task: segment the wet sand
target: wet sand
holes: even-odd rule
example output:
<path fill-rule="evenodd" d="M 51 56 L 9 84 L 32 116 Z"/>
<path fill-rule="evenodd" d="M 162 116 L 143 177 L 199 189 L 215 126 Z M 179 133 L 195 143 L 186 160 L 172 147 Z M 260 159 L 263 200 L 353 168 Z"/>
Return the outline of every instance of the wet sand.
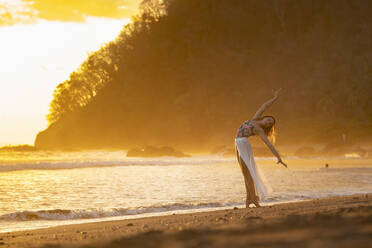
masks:
<path fill-rule="evenodd" d="M 122 247 L 168 247 L 264 247 L 322 247 L 326 248 L 339 247 L 372 247 L 372 194 L 359 195 L 340 197 L 332 197 L 294 203 L 288 203 L 258 208 L 240 209 L 233 209 L 187 214 L 183 214 L 127 220 L 72 225 L 27 231 L 0 234 L 0 247 L 107 247 L 111 248 Z"/>

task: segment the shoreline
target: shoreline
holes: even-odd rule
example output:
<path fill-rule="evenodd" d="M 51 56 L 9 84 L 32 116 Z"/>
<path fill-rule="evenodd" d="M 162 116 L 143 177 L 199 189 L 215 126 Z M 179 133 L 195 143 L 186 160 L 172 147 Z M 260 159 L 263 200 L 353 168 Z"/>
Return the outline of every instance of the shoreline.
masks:
<path fill-rule="evenodd" d="M 309 235 L 304 235 L 301 240 L 306 244 L 313 242 L 311 233 L 318 233 L 323 236 L 324 246 L 320 244 L 319 247 L 339 247 L 352 247 L 358 242 L 357 247 L 367 247 L 372 241 L 372 193 L 348 196 L 339 196 L 300 201 L 300 202 L 283 203 L 257 208 L 231 208 L 218 210 L 147 217 L 109 221 L 64 225 L 54 227 L 12 232 L 0 233 L 0 247 L 42 247 L 48 245 L 55 245 L 52 247 L 73 247 L 85 245 L 93 245 L 90 247 L 120 247 L 113 245 L 119 243 L 124 245 L 134 240 L 139 247 L 161 247 L 165 241 L 176 244 L 177 247 L 190 246 L 189 241 L 194 240 L 196 245 L 190 247 L 200 247 L 199 241 L 205 240 L 208 236 L 208 245 L 214 247 L 225 247 L 218 245 L 224 243 L 232 247 L 238 247 L 238 244 L 250 244 L 254 247 L 261 245 L 268 247 L 278 247 L 274 241 L 267 245 L 269 236 L 275 234 L 280 236 L 289 242 L 286 247 L 291 247 L 292 241 L 297 240 L 296 244 L 300 247 L 298 235 L 292 233 L 305 232 Z M 344 236 L 349 232 L 352 226 L 353 241 L 350 246 L 346 245 Z M 158 242 L 156 246 L 145 246 L 151 241 Z M 331 235 L 323 230 L 332 230 Z M 185 237 L 192 235 L 186 240 L 182 241 Z M 266 230 L 272 230 L 268 234 Z M 335 234 L 339 238 L 334 238 Z M 251 240 L 255 240 L 254 245 Z"/>
<path fill-rule="evenodd" d="M 148 218 L 154 218 L 168 216 L 176 214 L 179 215 L 185 214 L 206 213 L 227 210 L 237 208 L 241 209 L 246 207 L 243 201 L 241 204 L 234 204 L 222 206 L 216 206 L 212 207 L 208 206 L 201 206 L 193 208 L 183 209 L 172 209 L 163 211 L 147 212 L 135 214 L 102 217 L 98 218 L 65 219 L 57 220 L 49 220 L 45 219 L 35 220 L 27 220 L 19 221 L 19 223 L 29 223 L 33 221 L 46 222 L 32 227 L 16 228 L 13 229 L 0 231 L 0 236 L 3 234 L 7 234 L 17 232 L 27 232 L 44 229 L 63 227 L 63 226 L 80 225 L 95 223 L 108 222 L 112 222 L 128 220 Z M 298 203 L 316 200 L 338 197 L 349 197 L 369 194 L 371 193 L 355 193 L 357 194 L 343 195 L 335 195 L 322 197 L 312 198 L 285 200 L 274 202 L 262 202 L 259 204 L 263 207 L 269 207 L 281 204 L 285 204 Z M 52 224 L 53 222 L 58 224 Z"/>
<path fill-rule="evenodd" d="M 218 155 L 207 155 L 205 156 L 196 156 L 184 158 L 167 157 L 149 158 L 137 158 L 125 157 L 112 161 L 103 160 L 74 162 L 56 159 L 54 160 L 42 160 L 38 157 L 28 161 L 20 163 L 15 161 L 7 162 L 3 161 L 0 165 L 0 173 L 7 173 L 23 171 L 28 171 L 49 170 L 51 171 L 77 169 L 96 168 L 125 167 L 126 166 L 138 166 L 159 165 L 163 166 L 174 165 L 189 165 L 191 166 L 197 164 L 236 164 L 237 162 L 235 157 L 229 156 L 225 157 Z M 351 168 L 355 169 L 360 168 L 371 168 L 372 158 L 363 158 L 334 156 L 316 157 L 304 157 L 288 156 L 286 159 L 290 169 L 297 169 L 306 166 L 310 166 L 307 168 L 325 168 L 325 164 L 330 164 L 328 169 L 341 168 Z M 257 163 L 274 168 L 276 168 L 276 159 L 270 156 L 268 157 L 255 157 Z M 296 165 L 300 160 L 301 166 Z"/>

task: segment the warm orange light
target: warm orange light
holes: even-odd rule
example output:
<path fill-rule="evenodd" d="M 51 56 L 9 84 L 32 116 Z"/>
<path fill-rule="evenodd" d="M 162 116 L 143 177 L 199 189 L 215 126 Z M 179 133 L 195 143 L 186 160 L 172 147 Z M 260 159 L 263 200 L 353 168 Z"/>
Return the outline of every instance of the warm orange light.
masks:
<path fill-rule="evenodd" d="M 68 78 L 70 73 L 76 69 L 87 57 L 88 53 L 97 50 L 101 45 L 114 39 L 122 29 L 123 25 L 130 23 L 130 16 L 125 16 L 128 11 L 121 11 L 126 1 L 107 1 L 107 5 L 99 1 L 62 1 L 51 1 L 47 0 L 31 1 L 26 5 L 20 1 L 8 1 L 0 0 L 0 119 L 1 123 L 0 134 L 0 145 L 13 144 L 33 144 L 36 133 L 45 128 L 47 124 L 45 117 L 48 112 L 54 89 L 60 83 Z M 83 22 L 73 22 L 49 21 L 62 19 L 55 12 L 63 11 L 66 20 L 74 21 L 68 13 L 75 9 L 85 18 Z M 20 21 L 19 16 L 29 14 L 38 12 L 38 16 L 29 24 L 24 24 L 29 22 Z M 122 19 L 96 18 L 88 16 L 100 16 L 118 18 Z M 92 2 L 86 6 L 81 5 L 83 3 Z M 137 1 L 128 1 L 132 4 Z M 10 20 L 17 22 L 13 24 Z M 49 20 L 42 20 L 41 17 Z"/>

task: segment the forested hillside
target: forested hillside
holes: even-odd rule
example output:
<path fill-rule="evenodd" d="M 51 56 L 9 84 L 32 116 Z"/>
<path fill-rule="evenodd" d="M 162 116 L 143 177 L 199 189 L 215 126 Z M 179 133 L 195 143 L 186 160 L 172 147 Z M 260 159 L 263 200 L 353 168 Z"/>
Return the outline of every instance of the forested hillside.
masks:
<path fill-rule="evenodd" d="M 358 0 L 189 0 L 164 1 L 148 0 L 143 2 L 141 14 L 125 27 L 116 39 L 91 55 L 68 79 L 57 87 L 48 117 L 50 126 L 38 134 L 35 143 L 37 148 L 51 149 L 128 148 L 147 145 L 166 145 L 190 151 L 207 150 L 221 144 L 232 145 L 235 133 L 241 122 L 251 117 L 259 106 L 270 97 L 272 89 L 283 88 L 282 96 L 267 113 L 277 116 L 278 144 L 327 143 L 337 140 L 344 134 L 354 142 L 367 141 L 372 137 L 372 1 Z"/>

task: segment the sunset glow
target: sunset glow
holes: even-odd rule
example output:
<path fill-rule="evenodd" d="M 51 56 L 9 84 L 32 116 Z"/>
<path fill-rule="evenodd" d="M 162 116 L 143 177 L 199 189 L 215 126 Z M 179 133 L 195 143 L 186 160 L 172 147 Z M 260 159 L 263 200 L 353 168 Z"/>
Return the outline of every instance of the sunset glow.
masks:
<path fill-rule="evenodd" d="M 13 144 L 33 144 L 37 132 L 47 127 L 47 122 L 45 117 L 48 111 L 53 92 L 56 86 L 68 78 L 70 73 L 77 69 L 80 64 L 86 59 L 89 53 L 98 49 L 102 45 L 114 39 L 125 25 L 130 22 L 130 16 L 125 16 L 129 11 L 116 11 L 114 7 L 108 4 L 111 9 L 103 8 L 102 15 L 98 12 L 100 5 L 90 6 L 85 14 L 83 4 L 80 10 L 81 18 L 67 18 L 63 20 L 56 14 L 54 19 L 50 11 L 48 17 L 42 10 L 52 7 L 52 2 L 56 2 L 56 13 L 62 9 L 66 12 L 74 8 L 71 1 L 65 1 L 68 6 L 58 6 L 57 1 L 33 1 L 33 6 L 26 2 L 2 0 L 0 4 L 0 72 L 1 77 L 0 84 L 0 117 L 1 121 L 0 136 L 0 145 Z M 39 17 L 35 13 L 44 14 Z M 120 6 L 119 10 L 125 7 Z"/>
<path fill-rule="evenodd" d="M 310 247 L 325 248 L 357 248 L 372 244 L 372 50 L 372 0 L 268 0 L 262 1 L 232 0 L 0 0 L 0 248 L 44 247 L 139 248 L 147 247 L 172 248 Z"/>

